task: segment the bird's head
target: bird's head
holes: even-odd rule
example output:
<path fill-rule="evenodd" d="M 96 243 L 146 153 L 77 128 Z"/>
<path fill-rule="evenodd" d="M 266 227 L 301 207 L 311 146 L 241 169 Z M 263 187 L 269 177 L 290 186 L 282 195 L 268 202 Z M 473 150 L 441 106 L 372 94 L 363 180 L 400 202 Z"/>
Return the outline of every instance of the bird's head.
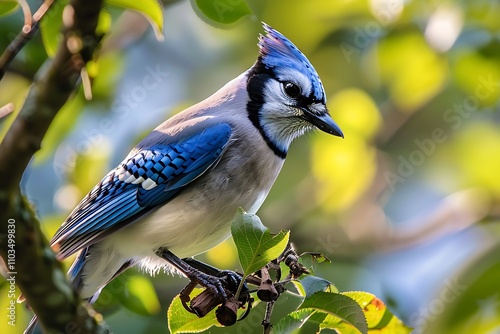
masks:
<path fill-rule="evenodd" d="M 290 41 L 280 33 L 264 23 L 266 34 L 259 37 L 260 54 L 257 61 L 249 71 L 247 86 L 249 98 L 248 106 L 249 118 L 262 134 L 270 147 L 280 156 L 284 157 L 291 142 L 297 137 L 315 128 L 337 136 L 344 137 L 338 125 L 332 119 L 326 106 L 326 95 L 321 81 L 315 69 L 302 52 Z"/>

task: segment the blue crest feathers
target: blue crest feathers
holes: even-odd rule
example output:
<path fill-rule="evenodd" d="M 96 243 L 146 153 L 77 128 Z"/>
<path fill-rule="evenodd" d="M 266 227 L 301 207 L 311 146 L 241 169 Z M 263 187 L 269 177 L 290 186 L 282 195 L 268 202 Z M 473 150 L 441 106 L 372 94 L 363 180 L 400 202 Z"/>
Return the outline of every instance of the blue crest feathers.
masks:
<path fill-rule="evenodd" d="M 313 66 L 303 53 L 289 40 L 283 35 L 265 23 L 263 23 L 263 27 L 267 34 L 259 36 L 260 59 L 265 66 L 274 70 L 278 70 L 292 68 L 300 71 L 310 79 L 312 87 L 312 91 L 311 93 L 316 100 L 326 102 L 325 92 L 319 76 Z"/>

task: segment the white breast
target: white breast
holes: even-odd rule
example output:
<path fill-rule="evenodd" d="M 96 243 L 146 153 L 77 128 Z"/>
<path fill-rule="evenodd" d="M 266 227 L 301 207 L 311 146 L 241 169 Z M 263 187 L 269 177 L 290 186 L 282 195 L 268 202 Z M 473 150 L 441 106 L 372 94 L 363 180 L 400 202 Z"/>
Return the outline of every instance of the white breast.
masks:
<path fill-rule="evenodd" d="M 114 247 L 120 246 L 119 251 L 126 257 L 141 260 L 142 266 L 152 273 L 166 267 L 166 262 L 155 255 L 154 250 L 160 247 L 165 247 L 181 258 L 194 256 L 210 249 L 229 237 L 230 233 L 230 226 L 238 207 L 242 207 L 247 212 L 256 213 L 266 198 L 283 164 L 283 160 L 275 156 L 265 145 L 261 152 L 256 152 L 255 147 L 246 146 L 242 148 L 235 145 L 225 153 L 223 158 L 214 170 L 209 171 L 186 188 L 175 198 L 141 220 L 115 233 L 103 241 Z M 235 151 L 241 153 L 245 158 L 235 155 Z"/>

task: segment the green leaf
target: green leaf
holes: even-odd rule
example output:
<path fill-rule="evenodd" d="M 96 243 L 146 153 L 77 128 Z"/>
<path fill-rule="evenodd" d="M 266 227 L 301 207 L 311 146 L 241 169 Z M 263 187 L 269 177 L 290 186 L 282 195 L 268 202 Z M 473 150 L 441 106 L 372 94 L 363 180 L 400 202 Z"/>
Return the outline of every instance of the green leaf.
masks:
<path fill-rule="evenodd" d="M 291 312 L 283 318 L 278 321 L 273 327 L 273 334 L 288 334 L 295 330 L 300 328 L 316 311 L 312 309 L 302 309 Z"/>
<path fill-rule="evenodd" d="M 402 334 L 408 334 L 412 332 L 411 328 L 405 326 L 403 322 L 392 314 L 392 313 L 386 306 L 383 301 L 378 298 L 374 295 L 370 293 L 362 291 L 352 291 L 348 292 L 343 292 L 342 294 L 350 297 L 356 301 L 362 308 L 366 318 L 368 327 L 370 329 L 369 333 L 378 333 L 378 330 L 389 330 L 393 333 Z"/>
<path fill-rule="evenodd" d="M 393 315 L 387 308 L 383 302 L 372 294 L 367 292 L 359 291 L 354 291 L 350 292 L 345 292 L 341 294 L 351 297 L 362 307 L 369 329 L 375 329 L 384 328 L 392 319 Z"/>
<path fill-rule="evenodd" d="M 196 6 L 203 15 L 213 21 L 219 23 L 226 24 L 230 24 L 235 22 L 247 15 L 252 13 L 251 9 L 248 7 L 247 3 L 243 0 L 196 0 Z"/>
<path fill-rule="evenodd" d="M 158 298 L 151 281 L 147 277 L 140 275 L 136 275 L 129 278 L 126 283 L 126 293 L 118 296 L 122 305 L 134 312 L 141 315 L 148 316 L 157 313 L 161 308 Z"/>
<path fill-rule="evenodd" d="M 273 235 L 270 233 L 269 229 L 265 227 L 256 215 L 246 213 L 240 208 L 231 227 L 232 236 L 238 250 L 238 254 L 245 276 L 258 270 L 265 266 L 266 264 L 275 259 L 284 251 L 288 243 L 289 237 L 289 232 L 280 231 L 277 235 Z"/>
<path fill-rule="evenodd" d="M 42 40 L 46 53 L 52 59 L 55 55 L 58 47 L 63 37 L 61 32 L 62 24 L 62 14 L 65 7 L 69 1 L 67 0 L 63 0 L 54 4 L 54 5 L 41 20 L 40 27 Z"/>
<path fill-rule="evenodd" d="M 110 14 L 107 10 L 103 9 L 102 9 L 99 14 L 98 24 L 96 28 L 96 34 L 103 35 L 109 32 L 110 29 L 112 24 L 112 18 Z"/>
<path fill-rule="evenodd" d="M 364 334 L 368 333 L 368 329 L 365 317 L 361 308 L 355 300 L 342 294 L 323 292 L 320 291 L 305 299 L 299 308 L 300 309 L 313 309 L 330 314 L 341 319 L 346 323 L 355 327 L 360 332 Z"/>
<path fill-rule="evenodd" d="M 104 100 L 106 102 L 111 102 L 123 73 L 124 59 L 123 54 L 111 52 L 100 56 L 96 62 L 92 61 L 87 63 L 87 70 L 89 74 L 94 80 L 92 83 L 92 92 L 94 101 Z"/>
<path fill-rule="evenodd" d="M 0 16 L 5 16 L 11 14 L 17 10 L 19 8 L 18 3 L 17 1 L 13 0 L 0 0 Z"/>
<path fill-rule="evenodd" d="M 301 278 L 297 280 L 292 281 L 296 287 L 300 295 L 305 297 L 309 297 L 315 293 L 320 291 L 327 292 L 333 292 L 338 293 L 338 289 L 336 288 L 334 284 L 322 278 L 312 275 L 306 275 Z"/>
<path fill-rule="evenodd" d="M 220 326 L 216 318 L 215 309 L 202 318 L 198 318 L 195 314 L 186 311 L 178 295 L 177 295 L 171 303 L 167 312 L 169 330 L 171 334 L 182 333 L 198 333 L 206 330 L 215 325 Z M 197 295 L 204 290 L 200 288 L 195 288 L 191 294 L 191 296 Z"/>
<path fill-rule="evenodd" d="M 157 39 L 162 42 L 163 39 L 163 30 L 164 26 L 163 7 L 161 2 L 157 0 L 144 0 L 140 1 L 132 0 L 105 0 L 105 4 L 118 7 L 137 11 L 145 16 L 149 20 L 154 31 Z"/>
<path fill-rule="evenodd" d="M 349 324 L 344 322 L 339 318 L 335 316 L 328 314 L 324 319 L 322 323 L 318 326 L 321 330 L 326 329 L 334 329 L 337 333 L 348 334 L 359 334 L 359 330 Z"/>

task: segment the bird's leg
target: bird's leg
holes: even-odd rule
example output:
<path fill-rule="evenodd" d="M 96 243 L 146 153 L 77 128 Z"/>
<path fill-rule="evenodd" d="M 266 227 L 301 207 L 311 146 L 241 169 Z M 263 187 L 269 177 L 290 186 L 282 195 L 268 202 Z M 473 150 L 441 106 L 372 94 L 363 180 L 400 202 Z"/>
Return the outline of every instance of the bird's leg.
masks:
<path fill-rule="evenodd" d="M 188 264 L 192 267 L 206 274 L 217 277 L 221 278 L 225 278 L 227 284 L 226 288 L 234 294 L 235 294 L 240 283 L 242 279 L 242 275 L 239 274 L 233 271 L 227 270 L 221 270 L 217 268 L 200 261 L 193 258 L 185 258 L 181 260 Z M 245 285 L 244 288 L 245 290 L 249 290 Z"/>
<path fill-rule="evenodd" d="M 190 257 L 191 258 L 183 258 L 182 260 L 194 268 L 198 269 L 200 271 L 213 276 L 218 276 L 218 277 L 222 276 L 221 274 L 223 271 L 215 267 Z"/>

